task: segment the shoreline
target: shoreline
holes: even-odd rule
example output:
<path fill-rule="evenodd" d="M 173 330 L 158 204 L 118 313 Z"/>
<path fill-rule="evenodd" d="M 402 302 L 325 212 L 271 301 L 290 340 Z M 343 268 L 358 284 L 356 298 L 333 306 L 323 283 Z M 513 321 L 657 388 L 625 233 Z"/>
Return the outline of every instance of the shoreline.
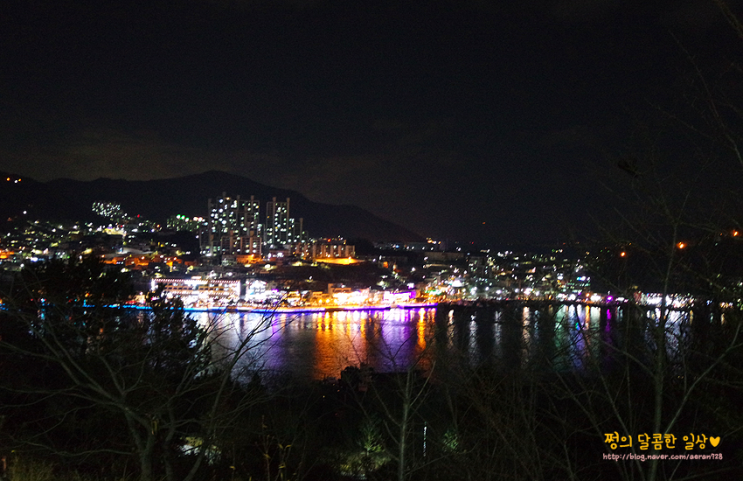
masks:
<path fill-rule="evenodd" d="M 377 311 L 399 309 L 416 309 L 437 307 L 438 303 L 410 303 L 391 306 L 358 306 L 304 307 L 266 307 L 260 306 L 208 307 L 184 307 L 183 310 L 187 312 L 208 312 L 231 313 L 256 313 L 260 314 L 281 313 L 291 313 L 295 314 L 304 313 L 317 313 L 351 311 Z M 132 305 L 125 308 L 144 310 L 149 310 L 149 307 Z"/>

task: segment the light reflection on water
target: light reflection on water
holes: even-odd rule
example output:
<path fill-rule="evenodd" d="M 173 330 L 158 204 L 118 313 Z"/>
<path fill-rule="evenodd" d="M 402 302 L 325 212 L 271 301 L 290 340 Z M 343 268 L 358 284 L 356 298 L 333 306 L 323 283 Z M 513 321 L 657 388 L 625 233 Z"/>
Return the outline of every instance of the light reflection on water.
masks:
<path fill-rule="evenodd" d="M 224 330 L 222 343 L 232 346 L 249 337 L 251 347 L 241 367 L 279 372 L 290 372 L 302 378 L 321 379 L 327 377 L 338 377 L 345 367 L 365 363 L 380 371 L 403 370 L 417 363 L 423 370 L 430 364 L 428 343 L 432 335 L 435 309 L 415 310 L 394 309 L 386 311 L 346 311 L 319 313 L 286 314 L 282 313 L 272 317 L 251 313 L 225 313 L 217 320 L 219 327 Z M 196 316 L 203 324 L 210 320 L 206 312 Z"/>
<path fill-rule="evenodd" d="M 224 332 L 220 342 L 233 347 L 241 340 L 248 338 L 251 348 L 240 366 L 252 370 L 263 370 L 292 373 L 299 378 L 316 379 L 339 376 L 344 367 L 366 363 L 381 372 L 412 368 L 429 369 L 437 357 L 456 355 L 458 360 L 471 366 L 497 359 L 504 366 L 517 369 L 530 367 L 581 370 L 599 358 L 602 363 L 618 335 L 616 326 L 622 320 L 622 311 L 615 308 L 563 305 L 539 309 L 523 306 L 517 308 L 473 309 L 461 312 L 447 311 L 436 314 L 436 308 L 289 314 L 281 313 L 272 317 L 251 313 L 228 313 L 220 316 L 217 323 Z M 689 313 L 671 311 L 667 317 L 666 344 L 669 354 L 675 355 L 685 344 Z M 650 311 L 646 315 L 651 326 L 660 313 Z M 208 322 L 210 314 L 203 313 L 195 315 L 201 322 Z"/>

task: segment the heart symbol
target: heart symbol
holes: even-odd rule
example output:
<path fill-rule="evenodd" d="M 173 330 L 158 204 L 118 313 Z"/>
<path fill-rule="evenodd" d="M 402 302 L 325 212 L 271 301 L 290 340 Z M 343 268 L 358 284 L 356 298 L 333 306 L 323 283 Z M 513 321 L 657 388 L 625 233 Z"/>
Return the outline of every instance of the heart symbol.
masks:
<path fill-rule="evenodd" d="M 720 441 L 720 437 L 710 437 L 710 443 L 713 447 L 717 447 Z"/>

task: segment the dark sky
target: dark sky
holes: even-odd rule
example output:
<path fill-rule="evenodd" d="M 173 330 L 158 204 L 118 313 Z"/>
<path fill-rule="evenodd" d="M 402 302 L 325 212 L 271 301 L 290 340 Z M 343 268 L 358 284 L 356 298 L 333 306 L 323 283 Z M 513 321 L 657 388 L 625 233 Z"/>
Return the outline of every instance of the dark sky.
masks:
<path fill-rule="evenodd" d="M 103 177 L 138 179 L 162 178 L 220 169 L 278 187 L 296 189 L 315 201 L 357 205 L 429 237 L 498 242 L 543 242 L 562 239 L 591 225 L 610 202 L 602 181 L 616 173 L 616 159 L 657 107 L 673 109 L 683 100 L 683 84 L 696 61 L 714 77 L 739 54 L 741 45 L 712 0 L 634 1 L 595 0 L 281 1 L 99 1 L 10 0 L 0 6 L 0 169 L 44 180 L 62 177 L 87 180 Z"/>

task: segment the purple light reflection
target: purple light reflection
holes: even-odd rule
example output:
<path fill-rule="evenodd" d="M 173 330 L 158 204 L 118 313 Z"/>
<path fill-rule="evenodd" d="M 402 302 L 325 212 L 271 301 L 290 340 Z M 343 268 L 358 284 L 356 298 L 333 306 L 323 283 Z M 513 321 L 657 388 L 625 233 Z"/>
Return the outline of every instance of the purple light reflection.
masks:
<path fill-rule="evenodd" d="M 416 309 L 356 310 L 328 312 L 280 313 L 268 318 L 256 312 L 226 314 L 222 320 L 227 332 L 226 342 L 235 345 L 247 336 L 252 336 L 249 355 L 241 367 L 276 372 L 291 372 L 299 378 L 310 379 L 322 379 L 328 377 L 339 377 L 342 370 L 350 365 L 368 364 L 379 372 L 407 369 L 420 363 L 424 367 L 429 364 L 427 351 L 433 327 L 435 309 L 427 308 Z"/>

